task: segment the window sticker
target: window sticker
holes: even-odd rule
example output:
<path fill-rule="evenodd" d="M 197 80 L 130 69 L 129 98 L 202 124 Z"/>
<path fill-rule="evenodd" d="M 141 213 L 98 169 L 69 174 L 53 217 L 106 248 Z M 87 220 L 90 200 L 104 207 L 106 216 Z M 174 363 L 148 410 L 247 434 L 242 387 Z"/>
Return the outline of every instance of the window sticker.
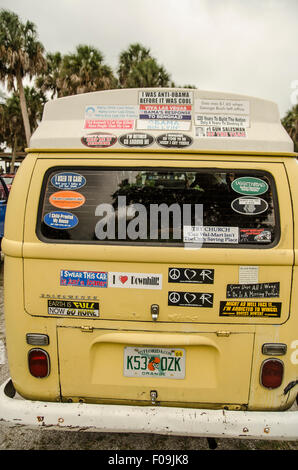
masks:
<path fill-rule="evenodd" d="M 182 283 L 205 284 L 214 284 L 214 269 L 208 269 L 186 268 L 182 268 L 170 267 L 168 270 L 168 283 Z"/>
<path fill-rule="evenodd" d="M 185 307 L 192 307 L 213 308 L 213 293 L 193 292 L 170 291 L 168 294 L 168 306 Z"/>
<path fill-rule="evenodd" d="M 227 298 L 264 298 L 279 297 L 280 293 L 280 282 L 271 282 L 267 283 L 247 284 L 227 284 Z"/>
<path fill-rule="evenodd" d="M 264 213 L 268 208 L 268 204 L 264 199 L 255 197 L 253 196 L 248 196 L 244 197 L 241 197 L 234 200 L 231 204 L 232 209 L 236 212 L 243 215 L 258 215 Z"/>
<path fill-rule="evenodd" d="M 112 134 L 101 132 L 94 132 L 96 133 L 91 133 L 86 135 L 81 138 L 81 142 L 86 146 L 92 148 L 105 148 L 113 146 L 117 141 L 117 137 Z"/>
<path fill-rule="evenodd" d="M 108 287 L 108 272 L 88 271 L 82 271 L 64 270 L 60 270 L 60 285 L 63 286 L 91 287 L 106 288 Z"/>
<path fill-rule="evenodd" d="M 239 233 L 238 227 L 234 227 L 202 226 L 184 226 L 183 229 L 184 242 L 191 243 L 191 242 L 198 243 L 238 243 L 238 231 Z"/>
<path fill-rule="evenodd" d="M 99 317 L 99 303 L 90 301 L 76 301 L 52 299 L 53 300 L 48 300 L 48 315 L 62 316 L 75 317 L 73 316 L 80 317 L 86 317 L 84 318 L 93 317 Z"/>
<path fill-rule="evenodd" d="M 252 177 L 242 177 L 235 179 L 231 184 L 232 189 L 238 193 L 244 195 L 251 195 L 258 196 L 263 194 L 267 192 L 269 186 L 266 182 L 258 178 Z"/>
<path fill-rule="evenodd" d="M 277 318 L 281 316 L 281 308 L 282 304 L 279 302 L 272 302 L 234 301 L 220 301 L 220 309 L 219 314 L 220 316 L 239 317 L 270 317 Z"/>
<path fill-rule="evenodd" d="M 142 273 L 137 273 L 115 272 L 109 272 L 108 283 L 109 287 L 116 288 L 124 288 L 147 289 L 162 289 L 162 274 Z"/>
<path fill-rule="evenodd" d="M 44 217 L 44 223 L 48 226 L 55 229 L 71 229 L 75 227 L 78 223 L 78 218 L 73 214 L 68 212 L 58 211 L 54 211 L 56 212 L 51 212 L 46 214 Z"/>
<path fill-rule="evenodd" d="M 240 238 L 239 242 L 242 243 L 270 243 L 271 241 L 272 235 L 271 231 L 264 229 L 265 228 L 259 229 L 244 229 L 240 228 L 239 231 Z"/>
<path fill-rule="evenodd" d="M 86 183 L 86 178 L 82 175 L 77 173 L 69 172 L 61 172 L 63 173 L 58 173 L 54 175 L 51 179 L 51 184 L 55 187 L 62 190 L 76 190 L 82 188 Z"/>
<path fill-rule="evenodd" d="M 59 191 L 57 192 L 56 192 L 50 196 L 49 201 L 52 205 L 58 208 L 67 209 L 72 209 L 77 208 L 81 206 L 85 203 L 85 197 L 81 194 L 77 192 L 73 191 Z"/>

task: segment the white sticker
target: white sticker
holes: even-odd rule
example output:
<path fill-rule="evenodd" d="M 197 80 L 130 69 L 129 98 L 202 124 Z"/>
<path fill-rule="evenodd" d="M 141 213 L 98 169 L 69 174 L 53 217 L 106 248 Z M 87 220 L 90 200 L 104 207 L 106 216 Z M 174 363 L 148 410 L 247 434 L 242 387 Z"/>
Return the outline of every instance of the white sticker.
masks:
<path fill-rule="evenodd" d="M 174 105 L 191 105 L 193 102 L 193 91 L 183 91 L 177 90 L 173 91 L 169 90 L 166 91 L 162 90 L 157 90 L 153 91 L 148 90 L 139 92 L 139 105 L 146 104 L 154 104 L 159 105 L 157 104 Z"/>
<path fill-rule="evenodd" d="M 241 127 L 245 128 L 249 127 L 249 117 L 247 116 L 219 114 L 195 114 L 195 126 L 220 126 Z"/>
<path fill-rule="evenodd" d="M 228 114 L 249 115 L 249 100 L 221 99 L 199 99 L 195 101 L 195 111 L 199 113 L 209 113 L 224 114 Z"/>
<path fill-rule="evenodd" d="M 86 119 L 84 123 L 84 129 L 119 129 L 130 130 L 134 129 L 134 120 L 122 119 Z"/>
<path fill-rule="evenodd" d="M 162 274 L 142 273 L 137 273 L 115 272 L 110 272 L 108 279 L 108 287 L 124 288 L 147 289 L 162 289 Z"/>
<path fill-rule="evenodd" d="M 222 138 L 234 138 L 241 137 L 239 138 L 247 137 L 246 130 L 244 127 L 221 126 L 202 126 L 200 127 L 195 127 L 195 136 L 199 138 L 221 137 Z"/>
<path fill-rule="evenodd" d="M 238 243 L 239 233 L 238 227 L 231 227 L 209 226 L 183 226 L 183 239 L 185 243 L 217 243 L 221 244 L 232 243 Z"/>
<path fill-rule="evenodd" d="M 138 115 L 138 106 L 128 105 L 88 105 L 85 109 L 85 119 L 88 120 L 132 120 L 137 119 Z"/>
<path fill-rule="evenodd" d="M 260 282 L 258 281 L 259 273 L 259 267 L 257 266 L 239 266 L 239 284 L 254 284 Z"/>
<path fill-rule="evenodd" d="M 143 119 L 138 119 L 137 122 L 137 129 L 140 130 L 159 130 L 182 131 L 186 131 L 190 130 L 191 122 L 192 121 L 172 120 L 167 120 L 149 119 L 151 120 Z"/>

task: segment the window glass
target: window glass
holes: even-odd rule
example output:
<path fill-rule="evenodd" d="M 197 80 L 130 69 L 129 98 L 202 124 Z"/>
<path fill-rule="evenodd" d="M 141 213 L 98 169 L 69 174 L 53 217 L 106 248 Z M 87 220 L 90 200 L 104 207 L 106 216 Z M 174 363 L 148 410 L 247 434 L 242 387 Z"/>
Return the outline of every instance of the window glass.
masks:
<path fill-rule="evenodd" d="M 141 169 L 81 168 L 55 168 L 46 175 L 43 190 L 37 232 L 42 239 L 57 241 L 104 243 L 128 243 L 182 245 L 186 243 L 202 242 L 204 246 L 270 245 L 278 240 L 278 211 L 273 178 L 267 173 L 249 170 L 192 169 L 146 168 Z"/>

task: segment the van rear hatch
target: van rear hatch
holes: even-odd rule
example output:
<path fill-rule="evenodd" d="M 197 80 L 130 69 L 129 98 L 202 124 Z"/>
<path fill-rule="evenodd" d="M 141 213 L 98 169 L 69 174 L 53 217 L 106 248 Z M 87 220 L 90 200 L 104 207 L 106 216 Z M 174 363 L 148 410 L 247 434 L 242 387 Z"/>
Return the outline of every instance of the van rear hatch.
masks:
<path fill-rule="evenodd" d="M 278 325 L 288 320 L 293 260 L 291 215 L 284 216 L 291 204 L 284 164 L 255 161 L 253 167 L 246 161 L 225 161 L 221 158 L 181 161 L 158 158 L 154 160 L 121 159 L 80 158 L 76 166 L 73 159 L 38 159 L 30 188 L 25 222 L 24 271 L 25 311 L 31 315 L 44 316 L 57 323 L 60 376 L 63 397 L 79 397 L 92 401 L 149 401 L 151 391 L 158 391 L 158 400 L 168 403 L 226 403 L 247 404 L 253 352 L 254 325 Z M 34 228 L 30 222 L 30 214 L 38 215 Z M 239 384 L 231 390 L 229 386 L 236 376 Z"/>

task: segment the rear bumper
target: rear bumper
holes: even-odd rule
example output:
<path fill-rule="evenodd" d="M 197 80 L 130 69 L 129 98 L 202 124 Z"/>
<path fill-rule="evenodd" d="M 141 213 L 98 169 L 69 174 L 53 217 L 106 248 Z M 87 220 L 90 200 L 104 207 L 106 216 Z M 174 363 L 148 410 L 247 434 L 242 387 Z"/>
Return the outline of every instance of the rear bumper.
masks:
<path fill-rule="evenodd" d="M 51 427 L 53 429 L 60 429 L 78 431 L 136 433 L 147 433 L 196 437 L 238 438 L 280 440 L 298 440 L 298 411 L 266 412 L 232 411 L 167 407 L 102 405 L 46 402 L 26 400 L 21 398 L 14 398 L 14 389 L 10 379 L 0 386 L 0 421 L 19 425 Z"/>

